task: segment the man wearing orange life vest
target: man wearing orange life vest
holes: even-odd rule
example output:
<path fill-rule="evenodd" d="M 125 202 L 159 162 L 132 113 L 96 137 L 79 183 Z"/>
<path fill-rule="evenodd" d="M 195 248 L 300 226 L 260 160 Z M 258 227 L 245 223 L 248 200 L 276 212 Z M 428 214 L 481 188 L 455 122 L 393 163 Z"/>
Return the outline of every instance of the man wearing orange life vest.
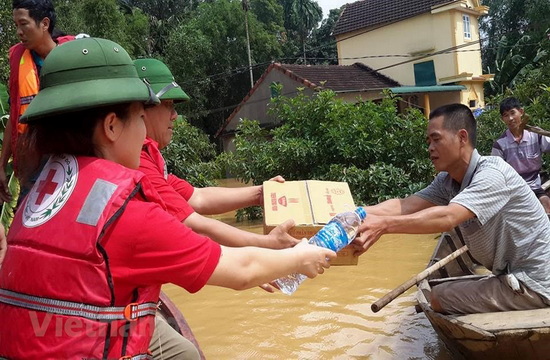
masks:
<path fill-rule="evenodd" d="M 61 36 L 54 39 L 52 34 L 56 21 L 56 14 L 51 0 L 13 0 L 13 17 L 17 30 L 17 34 L 21 42 L 11 47 L 9 51 L 10 72 L 9 83 L 10 107 L 10 120 L 6 126 L 0 159 L 0 201 L 7 201 L 12 200 L 7 186 L 6 167 L 11 156 L 15 154 L 18 136 L 25 130 L 24 125 L 19 123 L 19 119 L 38 92 L 39 86 L 39 74 L 43 61 L 53 48 L 60 44 L 74 39 L 74 36 Z"/>

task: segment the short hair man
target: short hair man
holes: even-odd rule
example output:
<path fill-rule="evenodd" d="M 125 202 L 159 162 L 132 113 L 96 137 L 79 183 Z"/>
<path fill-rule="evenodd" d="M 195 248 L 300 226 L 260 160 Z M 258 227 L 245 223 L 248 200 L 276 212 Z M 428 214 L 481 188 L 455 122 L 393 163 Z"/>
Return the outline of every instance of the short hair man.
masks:
<path fill-rule="evenodd" d="M 20 42 L 11 47 L 9 51 L 10 74 L 9 79 L 10 119 L 6 126 L 0 158 L 0 201 L 8 201 L 12 199 L 8 189 L 6 174 L 6 166 L 11 156 L 15 154 L 18 136 L 25 130 L 24 125 L 19 123 L 19 119 L 39 90 L 39 76 L 43 61 L 51 51 L 59 44 L 72 40 L 74 36 L 62 36 L 54 38 L 53 33 L 56 22 L 56 14 L 51 0 L 13 0 L 12 4 L 13 10 L 13 17 Z"/>
<path fill-rule="evenodd" d="M 359 229 L 361 235 L 353 241 L 359 252 L 364 252 L 385 233 L 432 233 L 448 231 L 458 225 L 472 255 L 495 275 L 481 280 L 450 282 L 432 287 L 431 302 L 434 311 L 457 314 L 532 309 L 550 306 L 550 223 L 542 207 L 527 184 L 512 167 L 500 158 L 492 156 L 483 157 L 475 150 L 476 132 L 476 121 L 468 107 L 461 104 L 451 104 L 435 109 L 430 115 L 427 132 L 429 156 L 439 174 L 429 186 L 413 195 L 403 199 L 392 199 L 364 209 L 369 214 Z M 513 288 L 513 276 L 519 281 L 519 288 Z"/>
<path fill-rule="evenodd" d="M 525 125 L 524 110 L 518 99 L 510 97 L 503 100 L 500 104 L 500 113 L 502 121 L 506 124 L 508 128 L 494 143 L 492 148 L 491 155 L 500 157 L 510 164 L 528 184 L 545 209 L 546 213 L 550 213 L 550 198 L 542 188 L 540 173 L 542 166 L 542 153 L 546 152 L 550 152 L 550 138 L 530 132 L 524 129 Z"/>

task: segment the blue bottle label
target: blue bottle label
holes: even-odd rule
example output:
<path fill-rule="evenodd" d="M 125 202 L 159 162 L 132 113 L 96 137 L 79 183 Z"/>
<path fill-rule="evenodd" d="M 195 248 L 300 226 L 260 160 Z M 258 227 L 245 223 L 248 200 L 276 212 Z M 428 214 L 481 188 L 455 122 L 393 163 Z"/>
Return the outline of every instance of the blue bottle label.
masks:
<path fill-rule="evenodd" d="M 347 235 L 342 225 L 338 222 L 331 222 L 324 226 L 313 238 L 314 243 L 318 246 L 330 249 L 334 251 L 338 251 L 347 245 L 348 241 Z"/>

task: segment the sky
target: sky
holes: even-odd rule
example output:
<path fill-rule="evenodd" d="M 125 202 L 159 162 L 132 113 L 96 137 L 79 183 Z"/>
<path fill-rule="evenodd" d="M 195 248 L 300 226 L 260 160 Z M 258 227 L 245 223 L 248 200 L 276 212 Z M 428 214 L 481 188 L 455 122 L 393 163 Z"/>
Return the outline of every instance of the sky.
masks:
<path fill-rule="evenodd" d="M 356 1 L 358 0 L 317 0 L 317 2 L 321 7 L 323 10 L 323 18 L 327 17 L 331 9 L 333 9 L 338 8 L 347 3 L 351 3 Z"/>

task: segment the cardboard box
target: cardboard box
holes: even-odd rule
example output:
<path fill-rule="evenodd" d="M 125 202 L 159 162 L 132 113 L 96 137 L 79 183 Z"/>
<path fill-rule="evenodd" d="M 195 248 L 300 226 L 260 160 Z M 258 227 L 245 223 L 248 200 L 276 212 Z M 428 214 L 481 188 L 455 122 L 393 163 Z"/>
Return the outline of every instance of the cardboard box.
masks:
<path fill-rule="evenodd" d="M 290 230 L 289 234 L 297 238 L 310 238 L 316 233 L 338 213 L 355 209 L 354 201 L 347 183 L 310 180 L 302 181 L 287 181 L 283 183 L 269 181 L 263 182 L 264 210 L 264 234 L 268 233 L 276 226 L 289 219 L 295 219 L 296 226 Z M 350 245 L 338 252 L 338 258 L 332 261 L 330 265 L 357 265 L 359 259 L 353 256 L 353 250 Z"/>

